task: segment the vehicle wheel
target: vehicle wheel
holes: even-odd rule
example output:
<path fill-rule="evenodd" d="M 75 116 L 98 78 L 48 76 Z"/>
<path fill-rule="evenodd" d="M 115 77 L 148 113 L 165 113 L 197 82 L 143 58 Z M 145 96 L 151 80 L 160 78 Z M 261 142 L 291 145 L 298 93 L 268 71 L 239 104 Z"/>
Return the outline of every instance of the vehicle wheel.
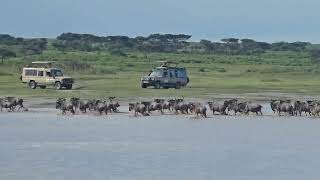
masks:
<path fill-rule="evenodd" d="M 165 89 L 169 89 L 169 87 L 167 86 L 162 87 Z"/>
<path fill-rule="evenodd" d="M 176 84 L 175 89 L 180 89 L 181 87 L 181 83 L 179 82 L 177 83 Z"/>
<path fill-rule="evenodd" d="M 60 90 L 62 87 L 61 82 L 56 82 L 54 87 L 58 90 Z"/>
<path fill-rule="evenodd" d="M 147 85 L 143 84 L 140 86 L 143 88 L 147 88 Z"/>
<path fill-rule="evenodd" d="M 160 82 L 156 82 L 154 86 L 155 89 L 160 89 L 161 87 Z"/>
<path fill-rule="evenodd" d="M 32 89 L 36 89 L 37 85 L 35 81 L 30 81 L 29 83 L 29 87 Z"/>
<path fill-rule="evenodd" d="M 45 89 L 47 87 L 45 86 L 40 86 L 41 89 Z"/>
<path fill-rule="evenodd" d="M 72 89 L 72 85 L 67 85 L 66 88 L 67 90 L 71 90 Z"/>

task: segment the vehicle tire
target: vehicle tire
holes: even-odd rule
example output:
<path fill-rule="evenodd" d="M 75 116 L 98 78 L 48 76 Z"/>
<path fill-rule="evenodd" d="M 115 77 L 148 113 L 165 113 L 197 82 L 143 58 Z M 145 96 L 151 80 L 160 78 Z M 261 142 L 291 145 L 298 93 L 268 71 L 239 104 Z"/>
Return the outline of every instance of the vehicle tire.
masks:
<path fill-rule="evenodd" d="M 167 86 L 162 87 L 165 89 L 169 89 L 169 87 Z"/>
<path fill-rule="evenodd" d="M 55 88 L 55 89 L 59 90 L 62 89 L 62 85 L 61 82 L 56 82 L 54 86 Z"/>
<path fill-rule="evenodd" d="M 147 88 L 147 85 L 143 84 L 140 86 L 143 88 Z"/>
<path fill-rule="evenodd" d="M 32 89 L 36 89 L 37 85 L 35 81 L 30 81 L 29 83 L 29 87 Z"/>
<path fill-rule="evenodd" d="M 67 85 L 66 88 L 67 90 L 71 90 L 72 89 L 72 85 Z"/>
<path fill-rule="evenodd" d="M 180 89 L 181 87 L 181 83 L 179 82 L 177 82 L 175 86 L 175 89 Z"/>
<path fill-rule="evenodd" d="M 46 86 L 40 86 L 41 89 L 46 89 Z"/>
<path fill-rule="evenodd" d="M 155 89 L 160 89 L 161 87 L 161 86 L 160 82 L 156 82 L 154 86 Z"/>

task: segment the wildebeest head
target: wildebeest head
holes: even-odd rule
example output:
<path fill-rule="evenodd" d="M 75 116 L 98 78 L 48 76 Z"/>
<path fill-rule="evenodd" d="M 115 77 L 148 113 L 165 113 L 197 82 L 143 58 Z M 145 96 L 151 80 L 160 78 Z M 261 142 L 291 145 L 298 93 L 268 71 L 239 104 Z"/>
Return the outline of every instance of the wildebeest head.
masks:
<path fill-rule="evenodd" d="M 131 111 L 135 108 L 135 104 L 133 103 L 129 103 L 129 111 Z"/>
<path fill-rule="evenodd" d="M 196 103 L 190 102 L 188 105 L 188 107 L 191 113 L 193 113 L 194 112 L 196 107 Z"/>
<path fill-rule="evenodd" d="M 115 109 L 119 107 L 120 107 L 120 106 L 119 102 L 115 102 L 114 101 L 113 106 Z"/>
<path fill-rule="evenodd" d="M 66 101 L 66 99 L 64 98 L 58 98 L 56 102 L 56 109 L 59 109 L 64 101 Z"/>
<path fill-rule="evenodd" d="M 213 106 L 213 102 L 208 102 L 209 107 L 211 110 Z"/>

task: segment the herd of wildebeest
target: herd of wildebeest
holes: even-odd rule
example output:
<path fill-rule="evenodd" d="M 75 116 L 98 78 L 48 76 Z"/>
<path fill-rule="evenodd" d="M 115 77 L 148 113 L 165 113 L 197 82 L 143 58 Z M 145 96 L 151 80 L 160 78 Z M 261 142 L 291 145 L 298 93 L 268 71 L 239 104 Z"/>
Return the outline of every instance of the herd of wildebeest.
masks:
<path fill-rule="evenodd" d="M 163 114 L 167 113 L 176 114 L 194 114 L 198 116 L 206 117 L 209 111 L 213 113 L 213 115 L 240 115 L 238 114 L 247 115 L 253 113 L 257 115 L 263 115 L 262 110 L 263 106 L 259 104 L 248 101 L 234 99 L 230 99 L 222 101 L 211 101 L 206 103 L 192 102 L 186 102 L 183 98 L 165 99 L 158 98 L 151 101 L 143 101 L 128 104 L 129 112 L 133 112 L 135 116 L 149 116 L 154 113 Z M 120 102 L 114 97 L 110 97 L 106 100 L 96 99 L 82 99 L 74 97 L 68 99 L 64 98 L 58 98 L 56 102 L 56 109 L 59 109 L 63 115 L 69 112 L 74 115 L 78 110 L 82 113 L 95 112 L 98 114 L 119 113 Z M 320 116 L 320 101 L 316 100 L 309 100 L 305 101 L 295 100 L 271 100 L 270 103 L 271 109 L 274 114 L 294 116 L 301 116 L 303 113 L 307 116 Z M 2 112 L 4 108 L 11 112 L 18 110 L 28 111 L 28 109 L 24 107 L 22 98 L 10 97 L 3 98 L 0 98 L 0 108 Z"/>

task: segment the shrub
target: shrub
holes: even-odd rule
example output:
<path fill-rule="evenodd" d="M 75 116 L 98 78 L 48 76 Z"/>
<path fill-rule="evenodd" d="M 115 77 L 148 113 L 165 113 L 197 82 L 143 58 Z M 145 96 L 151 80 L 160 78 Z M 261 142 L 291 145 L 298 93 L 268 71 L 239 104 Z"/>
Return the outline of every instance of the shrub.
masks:
<path fill-rule="evenodd" d="M 113 50 L 109 53 L 112 55 L 116 56 L 120 56 L 127 57 L 127 54 L 120 50 Z"/>

